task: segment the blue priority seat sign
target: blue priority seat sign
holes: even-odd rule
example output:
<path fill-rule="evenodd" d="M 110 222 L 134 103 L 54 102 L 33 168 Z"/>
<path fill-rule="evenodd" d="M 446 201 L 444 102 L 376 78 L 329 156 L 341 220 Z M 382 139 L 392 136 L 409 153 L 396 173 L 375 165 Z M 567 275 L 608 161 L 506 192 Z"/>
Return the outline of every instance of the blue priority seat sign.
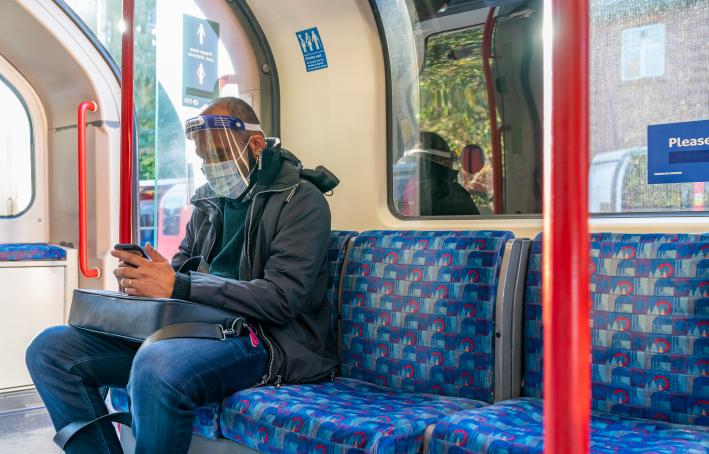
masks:
<path fill-rule="evenodd" d="M 313 27 L 302 31 L 296 32 L 296 37 L 303 56 L 306 69 L 307 72 L 323 69 L 328 67 L 324 46 L 321 37 L 317 28 Z"/>
<path fill-rule="evenodd" d="M 709 120 L 702 120 L 688 122 L 648 126 L 648 184 L 670 183 L 703 182 L 709 181 Z"/>

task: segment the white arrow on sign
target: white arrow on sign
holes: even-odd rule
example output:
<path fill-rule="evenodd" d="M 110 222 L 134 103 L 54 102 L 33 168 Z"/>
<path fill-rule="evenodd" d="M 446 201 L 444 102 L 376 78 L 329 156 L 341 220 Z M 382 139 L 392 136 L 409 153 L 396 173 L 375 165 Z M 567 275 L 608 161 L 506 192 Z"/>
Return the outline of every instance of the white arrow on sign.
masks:
<path fill-rule="evenodd" d="M 206 75 L 205 70 L 201 62 L 197 70 L 197 75 L 199 79 L 199 84 L 202 85 L 203 85 L 204 79 Z"/>
<path fill-rule="evenodd" d="M 204 43 L 204 39 L 206 35 L 206 33 L 204 29 L 203 24 L 200 24 L 198 28 L 197 33 L 199 37 L 200 45 L 203 45 Z"/>

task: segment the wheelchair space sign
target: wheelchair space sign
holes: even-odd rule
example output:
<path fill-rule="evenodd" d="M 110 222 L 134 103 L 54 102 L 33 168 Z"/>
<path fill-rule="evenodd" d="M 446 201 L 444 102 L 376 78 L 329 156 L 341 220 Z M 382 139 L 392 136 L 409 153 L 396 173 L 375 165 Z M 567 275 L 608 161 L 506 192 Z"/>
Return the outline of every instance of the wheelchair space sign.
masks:
<path fill-rule="evenodd" d="M 302 52 L 307 73 L 308 72 L 328 68 L 327 60 L 323 43 L 317 28 L 314 27 L 309 29 L 303 30 L 296 33 L 298 44 Z"/>

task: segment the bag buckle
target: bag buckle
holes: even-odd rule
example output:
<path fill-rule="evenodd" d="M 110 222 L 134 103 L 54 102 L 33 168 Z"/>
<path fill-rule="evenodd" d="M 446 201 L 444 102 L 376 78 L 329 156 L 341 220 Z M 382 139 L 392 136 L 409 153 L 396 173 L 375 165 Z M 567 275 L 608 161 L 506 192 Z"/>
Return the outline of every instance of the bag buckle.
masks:
<path fill-rule="evenodd" d="M 221 332 L 221 336 L 220 340 L 225 341 L 228 336 L 236 335 L 236 336 L 240 335 L 243 325 L 243 318 L 238 317 L 238 318 L 233 319 L 229 327 L 230 328 L 224 328 L 224 326 L 220 324 L 219 327 Z"/>

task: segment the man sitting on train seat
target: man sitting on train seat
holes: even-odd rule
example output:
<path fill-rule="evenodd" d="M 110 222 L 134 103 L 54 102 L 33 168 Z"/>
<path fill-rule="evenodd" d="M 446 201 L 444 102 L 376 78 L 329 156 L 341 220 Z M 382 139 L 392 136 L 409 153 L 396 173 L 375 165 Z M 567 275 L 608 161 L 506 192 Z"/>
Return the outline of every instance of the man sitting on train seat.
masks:
<path fill-rule="evenodd" d="M 411 216 L 479 215 L 479 212 L 469 193 L 458 183 L 458 172 L 452 168 L 452 153 L 446 141 L 439 135 L 432 132 L 422 131 L 419 136 L 419 142 L 407 150 L 397 164 L 396 172 L 409 167 L 413 170 L 408 178 L 404 182 L 405 186 L 400 191 L 399 207 L 403 215 Z"/>
<path fill-rule="evenodd" d="M 27 350 L 27 366 L 57 430 L 74 421 L 92 419 L 107 412 L 99 386 L 128 387 L 137 453 L 187 453 L 191 440 L 194 409 L 253 385 L 320 381 L 331 376 L 337 366 L 335 344 L 329 329 L 330 313 L 325 293 L 328 279 L 327 251 L 330 235 L 330 211 L 322 192 L 333 187 L 324 174 L 313 171 L 301 173 L 302 164 L 275 139 L 265 139 L 254 110 L 240 98 L 220 98 L 205 108 L 201 115 L 186 122 L 186 134 L 194 141 L 208 184 L 198 188 L 192 200 L 194 210 L 179 250 L 170 263 L 148 244 L 145 248 L 152 261 L 119 250 L 111 253 L 122 261 L 115 273 L 127 294 L 148 297 L 171 297 L 223 308 L 245 316 L 250 325 L 243 335 L 227 337 L 224 341 L 190 338 L 169 339 L 151 344 L 137 353 L 137 344 L 65 326 L 49 328 L 35 338 Z M 112 423 L 91 424 L 68 443 L 67 453 L 122 453 Z"/>

